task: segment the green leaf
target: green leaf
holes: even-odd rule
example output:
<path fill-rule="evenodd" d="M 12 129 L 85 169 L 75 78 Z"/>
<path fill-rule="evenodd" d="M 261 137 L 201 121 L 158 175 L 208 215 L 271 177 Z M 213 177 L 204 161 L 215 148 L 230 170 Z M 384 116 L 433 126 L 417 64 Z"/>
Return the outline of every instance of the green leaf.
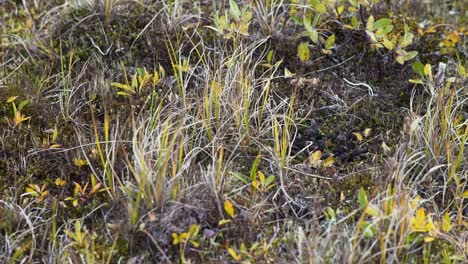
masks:
<path fill-rule="evenodd" d="M 233 18 L 237 21 L 239 21 L 240 15 L 241 17 L 241 12 L 237 4 L 234 0 L 230 0 L 229 3 L 230 3 L 230 7 L 229 12 L 232 17 Z"/>
<path fill-rule="evenodd" d="M 239 172 L 232 172 L 232 173 L 237 179 L 246 184 L 249 184 L 249 181 L 247 177 Z"/>
<path fill-rule="evenodd" d="M 25 99 L 27 100 L 23 100 L 18 106 L 17 111 L 21 112 L 24 107 L 28 104 L 29 100 Z"/>
<path fill-rule="evenodd" d="M 385 27 L 391 24 L 392 22 L 393 21 L 387 18 L 382 18 L 378 20 L 374 23 L 373 27 L 376 29 L 380 29 Z"/>
<path fill-rule="evenodd" d="M 364 226 L 363 229 L 363 233 L 364 237 L 369 238 L 373 238 L 374 236 L 374 234 L 373 229 L 371 224 L 367 222 L 364 222 L 363 225 Z"/>
<path fill-rule="evenodd" d="M 252 165 L 252 167 L 250 171 L 250 181 L 254 181 L 256 178 L 259 164 L 260 164 L 262 156 L 259 154 L 258 154 L 255 159 Z"/>
<path fill-rule="evenodd" d="M 392 25 L 388 25 L 384 27 L 383 30 L 383 34 L 387 34 L 393 31 L 394 26 Z"/>
<path fill-rule="evenodd" d="M 309 37 L 312 41 L 314 44 L 318 44 L 318 34 L 317 30 L 313 29 L 311 30 L 313 31 L 309 32 Z"/>
<path fill-rule="evenodd" d="M 247 23 L 251 21 L 253 17 L 253 13 L 249 11 L 245 12 L 242 15 L 241 20 L 243 23 Z"/>
<path fill-rule="evenodd" d="M 355 7 L 359 7 L 359 4 L 357 0 L 349 0 L 350 4 L 354 6 Z"/>
<path fill-rule="evenodd" d="M 400 43 L 399 44 L 400 48 L 404 48 L 412 44 L 414 36 L 410 31 L 409 33 L 409 28 L 406 24 L 405 27 L 405 33 L 403 37 L 403 38 L 400 39 Z"/>
<path fill-rule="evenodd" d="M 304 16 L 303 19 L 303 23 L 305 28 L 308 32 L 312 32 L 313 31 L 313 27 L 312 27 L 310 19 L 306 16 Z"/>
<path fill-rule="evenodd" d="M 357 29 L 359 25 L 359 22 L 356 16 L 352 16 L 351 21 L 351 25 L 352 23 L 353 28 Z"/>
<path fill-rule="evenodd" d="M 367 207 L 368 203 L 367 195 L 366 194 L 365 190 L 361 187 L 358 193 L 358 201 L 362 209 L 365 209 Z"/>
<path fill-rule="evenodd" d="M 301 25 L 303 24 L 303 22 L 300 18 L 300 17 L 295 15 L 291 15 L 291 19 L 296 23 L 294 24 Z"/>
<path fill-rule="evenodd" d="M 306 61 L 310 59 L 310 51 L 307 42 L 303 42 L 298 46 L 297 51 L 298 55 L 301 61 Z"/>
<path fill-rule="evenodd" d="M 405 61 L 408 61 L 414 58 L 418 55 L 418 52 L 416 51 L 410 51 L 405 57 Z"/>
<path fill-rule="evenodd" d="M 321 3 L 320 3 L 315 6 L 314 7 L 315 11 L 319 13 L 326 13 L 327 9 L 326 11 L 326 7 L 325 4 Z"/>
<path fill-rule="evenodd" d="M 267 54 L 266 59 L 267 63 L 271 64 L 272 63 L 273 53 L 274 53 L 273 50 L 270 50 Z"/>
<path fill-rule="evenodd" d="M 265 185 L 266 187 L 270 186 L 275 179 L 275 176 L 274 175 L 270 175 L 270 177 L 269 175 L 265 181 Z"/>
<path fill-rule="evenodd" d="M 457 68 L 458 72 L 461 76 L 466 77 L 467 73 L 466 75 L 466 70 L 464 66 L 459 62 L 457 66 Z"/>
<path fill-rule="evenodd" d="M 137 67 L 136 70 L 138 76 L 144 76 L 146 72 L 146 69 L 142 67 Z"/>
<path fill-rule="evenodd" d="M 397 55 L 398 54 L 395 59 L 396 59 L 397 62 L 402 65 L 407 61 L 411 60 L 412 59 L 418 55 L 418 53 L 417 51 L 413 51 L 407 52 L 403 50 L 400 50 L 400 54 L 399 55 L 397 51 Z"/>
<path fill-rule="evenodd" d="M 420 61 L 416 61 L 412 63 L 412 68 L 414 72 L 418 74 L 421 78 L 424 78 L 425 74 L 424 73 L 424 66 Z"/>

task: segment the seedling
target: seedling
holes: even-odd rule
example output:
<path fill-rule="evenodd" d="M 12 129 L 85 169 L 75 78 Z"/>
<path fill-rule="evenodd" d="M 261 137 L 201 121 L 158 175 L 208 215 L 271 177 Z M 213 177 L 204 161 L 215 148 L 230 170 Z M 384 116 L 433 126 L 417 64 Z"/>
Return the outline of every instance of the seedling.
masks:
<path fill-rule="evenodd" d="M 200 238 L 199 233 L 200 229 L 200 225 L 196 224 L 192 224 L 187 232 L 179 233 L 181 234 L 177 233 L 176 232 L 172 233 L 172 240 L 173 238 L 172 244 L 175 245 L 179 245 L 180 252 L 181 258 L 184 261 L 181 263 L 185 263 L 185 248 L 186 248 L 188 244 L 196 248 L 200 246 Z"/>
<path fill-rule="evenodd" d="M 226 39 L 232 39 L 238 35 L 247 36 L 250 22 L 253 17 L 253 12 L 249 11 L 248 6 L 244 6 L 241 10 L 234 0 L 229 1 L 230 4 L 229 15 L 226 13 L 220 16 L 217 12 L 213 18 L 214 26 L 206 26 L 215 31 Z"/>
<path fill-rule="evenodd" d="M 27 195 L 31 196 L 36 197 L 36 203 L 40 203 L 41 202 L 48 196 L 49 192 L 47 189 L 47 184 L 42 185 L 34 184 L 29 184 L 27 188 L 26 186 L 25 192 L 26 191 L 22 196 L 26 196 Z"/>
<path fill-rule="evenodd" d="M 49 149 L 60 148 L 61 146 L 61 145 L 56 143 L 58 135 L 58 130 L 56 126 L 52 129 L 48 129 L 44 131 L 47 135 L 47 136 L 42 139 L 42 143 L 41 147 L 44 149 Z"/>
<path fill-rule="evenodd" d="M 119 95 L 128 96 L 136 94 L 140 94 L 146 85 L 151 84 L 154 86 L 158 85 L 163 77 L 165 76 L 165 70 L 160 65 L 158 70 L 155 69 L 153 73 L 149 73 L 145 68 L 138 67 L 135 74 L 132 75 L 130 84 L 126 79 L 126 83 L 122 83 L 114 82 L 110 85 L 120 89 L 117 93 Z"/>
<path fill-rule="evenodd" d="M 254 190 L 258 191 L 263 192 L 267 191 L 275 187 L 276 184 L 274 182 L 276 178 L 274 175 L 271 175 L 267 177 L 265 177 L 264 173 L 260 171 L 258 171 L 256 176 L 252 182 L 252 186 Z M 257 179 L 258 176 L 258 181 Z"/>
<path fill-rule="evenodd" d="M 83 186 L 78 183 L 74 182 L 75 186 L 74 191 L 72 196 L 65 198 L 65 201 L 71 201 L 71 202 L 74 207 L 79 207 L 77 206 L 81 203 L 82 204 L 87 202 L 88 201 L 96 194 L 107 190 L 107 188 L 101 188 L 101 183 L 98 183 L 95 176 L 91 174 L 91 188 L 88 192 L 89 181 Z"/>
<path fill-rule="evenodd" d="M 64 231 L 67 235 L 72 241 L 71 246 L 79 250 L 82 250 L 88 248 L 89 244 L 89 240 L 90 236 L 86 228 L 83 228 L 79 220 L 76 220 L 75 223 L 74 227 L 74 231 L 68 230 Z"/>
<path fill-rule="evenodd" d="M 22 109 L 27 105 L 29 101 L 28 100 L 24 100 L 20 102 L 18 106 L 16 106 L 15 100 L 19 97 L 17 96 L 13 96 L 8 98 L 6 102 L 11 104 L 12 109 L 13 111 L 13 115 L 12 119 L 9 119 L 5 117 L 8 123 L 11 124 L 16 127 L 19 127 L 21 123 L 30 119 L 30 117 L 27 117 L 21 113 Z"/>

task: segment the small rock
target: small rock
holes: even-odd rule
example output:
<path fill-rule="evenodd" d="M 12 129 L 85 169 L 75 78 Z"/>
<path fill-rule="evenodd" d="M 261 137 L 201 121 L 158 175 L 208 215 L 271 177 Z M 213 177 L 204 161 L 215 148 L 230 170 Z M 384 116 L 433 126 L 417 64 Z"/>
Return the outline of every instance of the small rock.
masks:
<path fill-rule="evenodd" d="M 311 119 L 310 122 L 310 128 L 314 129 L 318 129 L 318 125 L 316 121 L 314 120 L 316 119 Z"/>
<path fill-rule="evenodd" d="M 216 231 L 207 228 L 203 230 L 203 233 L 205 237 L 209 239 L 214 237 L 216 235 Z"/>
<path fill-rule="evenodd" d="M 325 147 L 325 141 L 326 140 L 322 139 L 317 141 L 317 145 L 318 149 L 323 150 Z"/>

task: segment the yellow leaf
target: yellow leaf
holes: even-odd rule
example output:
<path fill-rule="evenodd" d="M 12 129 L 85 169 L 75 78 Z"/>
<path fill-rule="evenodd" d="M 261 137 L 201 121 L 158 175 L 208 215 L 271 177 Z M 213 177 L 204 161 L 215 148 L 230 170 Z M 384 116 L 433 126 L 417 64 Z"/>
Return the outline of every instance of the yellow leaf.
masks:
<path fill-rule="evenodd" d="M 366 29 L 369 31 L 373 31 L 374 27 L 374 18 L 372 15 L 368 17 L 366 24 Z"/>
<path fill-rule="evenodd" d="M 386 38 L 384 38 L 382 43 L 385 47 L 386 48 L 389 50 L 393 50 L 394 49 L 394 45 L 393 42 L 392 42 Z"/>
<path fill-rule="evenodd" d="M 297 49 L 298 58 L 299 57 L 301 61 L 306 61 L 310 59 L 310 50 L 307 42 L 301 42 Z"/>
<path fill-rule="evenodd" d="M 252 183 L 252 187 L 257 190 L 259 189 L 260 182 L 258 180 L 254 180 Z"/>
<path fill-rule="evenodd" d="M 424 209 L 423 208 L 419 208 L 416 212 L 416 215 L 410 219 L 410 225 L 413 231 L 416 232 L 426 232 L 425 213 Z"/>
<path fill-rule="evenodd" d="M 235 214 L 233 205 L 232 204 L 229 200 L 225 200 L 224 204 L 224 208 L 227 214 L 232 218 L 234 218 Z"/>
<path fill-rule="evenodd" d="M 9 103 L 11 103 L 15 101 L 18 97 L 19 96 L 10 96 L 12 97 L 8 97 L 6 102 Z"/>
<path fill-rule="evenodd" d="M 189 233 L 187 232 L 183 232 L 183 233 L 179 235 L 180 244 L 181 243 L 185 243 L 188 237 L 189 237 Z"/>
<path fill-rule="evenodd" d="M 424 36 L 424 30 L 422 28 L 418 28 L 417 31 L 418 35 L 423 36 Z"/>
<path fill-rule="evenodd" d="M 457 31 L 451 32 L 447 38 L 447 39 L 455 44 L 459 42 L 460 38 L 458 32 Z"/>
<path fill-rule="evenodd" d="M 237 254 L 237 253 L 233 248 L 229 248 L 228 251 L 234 260 L 239 261 L 240 261 L 241 257 L 241 256 Z"/>
<path fill-rule="evenodd" d="M 376 206 L 369 204 L 368 205 L 366 208 L 365 212 L 370 215 L 376 217 L 378 217 L 380 215 L 380 211 Z"/>
<path fill-rule="evenodd" d="M 345 7 L 342 5 L 337 8 L 338 14 L 341 14 L 344 10 Z"/>
<path fill-rule="evenodd" d="M 178 234 L 174 232 L 173 234 L 172 232 L 173 244 L 174 245 L 176 245 L 180 243 L 179 236 Z"/>
<path fill-rule="evenodd" d="M 38 193 L 32 188 L 28 187 L 27 186 L 25 190 L 27 194 L 34 196 L 38 196 Z"/>
<path fill-rule="evenodd" d="M 197 246 L 198 248 L 200 244 L 196 241 L 192 240 L 190 240 L 190 242 L 193 246 L 197 248 Z"/>
<path fill-rule="evenodd" d="M 24 121 L 28 120 L 29 118 L 30 120 L 30 117 L 26 117 L 21 113 L 18 111 L 15 114 L 14 118 L 13 120 L 16 126 L 23 122 Z"/>
<path fill-rule="evenodd" d="M 192 224 L 189 229 L 189 232 L 188 232 L 191 238 L 192 237 L 193 237 L 197 235 L 199 231 L 200 227 L 200 226 L 196 224 Z"/>
<path fill-rule="evenodd" d="M 73 161 L 75 166 L 79 167 L 84 166 L 88 164 L 86 160 L 80 159 L 74 159 Z"/>
<path fill-rule="evenodd" d="M 431 65 L 430 64 L 426 64 L 424 67 L 424 74 L 431 80 L 433 80 L 432 73 Z"/>
<path fill-rule="evenodd" d="M 426 218 L 426 232 L 437 231 L 438 231 L 438 225 L 437 225 L 433 222 L 431 217 L 429 216 L 431 215 L 427 215 Z"/>
<path fill-rule="evenodd" d="M 402 65 L 405 63 L 404 57 L 401 55 L 397 55 L 395 58 L 398 63 Z"/>
<path fill-rule="evenodd" d="M 332 48 L 335 42 L 335 40 L 336 38 L 334 34 L 333 34 L 329 36 L 326 41 L 325 45 L 325 49 L 328 50 Z"/>
<path fill-rule="evenodd" d="M 450 217 L 448 213 L 446 212 L 442 221 L 442 229 L 444 232 L 448 232 L 452 229 L 452 225 Z"/>
<path fill-rule="evenodd" d="M 433 33 L 437 32 L 436 27 L 432 27 L 428 29 L 427 28 L 426 33 Z"/>
<path fill-rule="evenodd" d="M 329 167 L 333 166 L 333 165 L 335 161 L 333 157 L 332 156 L 328 157 L 328 158 L 324 160 L 323 166 L 325 167 Z"/>
<path fill-rule="evenodd" d="M 57 178 L 55 181 L 55 185 L 60 186 L 60 187 L 65 185 L 66 183 L 66 181 L 61 179 L 62 178 Z"/>
<path fill-rule="evenodd" d="M 368 137 L 370 135 L 371 131 L 371 129 L 370 128 L 366 128 L 363 133 L 364 135 L 364 137 Z"/>
<path fill-rule="evenodd" d="M 309 163 L 312 167 L 317 168 L 319 167 L 322 161 L 321 162 L 322 152 L 319 150 L 317 150 L 310 155 L 309 159 Z"/>
<path fill-rule="evenodd" d="M 424 82 L 420 79 L 409 79 L 410 84 L 411 83 L 418 84 L 424 84 Z"/>
<path fill-rule="evenodd" d="M 359 142 L 362 142 L 363 141 L 363 137 L 360 133 L 356 132 L 353 132 L 353 136 L 354 134 L 355 136 Z"/>
<path fill-rule="evenodd" d="M 72 202 L 72 205 L 75 207 L 79 206 L 78 205 L 78 199 L 74 199 Z"/>
<path fill-rule="evenodd" d="M 257 173 L 259 177 L 260 182 L 262 186 L 265 186 L 265 175 L 260 171 L 257 172 Z"/>
<path fill-rule="evenodd" d="M 26 25 L 25 25 L 27 29 L 31 29 L 33 25 L 33 23 L 32 19 L 27 19 L 26 21 Z"/>
<path fill-rule="evenodd" d="M 466 191 L 464 191 L 462 196 L 464 197 L 462 198 L 468 198 L 468 190 Z"/>
<path fill-rule="evenodd" d="M 428 243 L 429 243 L 435 240 L 435 238 L 430 236 L 425 236 L 424 239 L 425 242 Z"/>
<path fill-rule="evenodd" d="M 219 221 L 218 226 L 221 226 L 231 222 L 232 221 L 227 219 L 223 219 Z"/>

